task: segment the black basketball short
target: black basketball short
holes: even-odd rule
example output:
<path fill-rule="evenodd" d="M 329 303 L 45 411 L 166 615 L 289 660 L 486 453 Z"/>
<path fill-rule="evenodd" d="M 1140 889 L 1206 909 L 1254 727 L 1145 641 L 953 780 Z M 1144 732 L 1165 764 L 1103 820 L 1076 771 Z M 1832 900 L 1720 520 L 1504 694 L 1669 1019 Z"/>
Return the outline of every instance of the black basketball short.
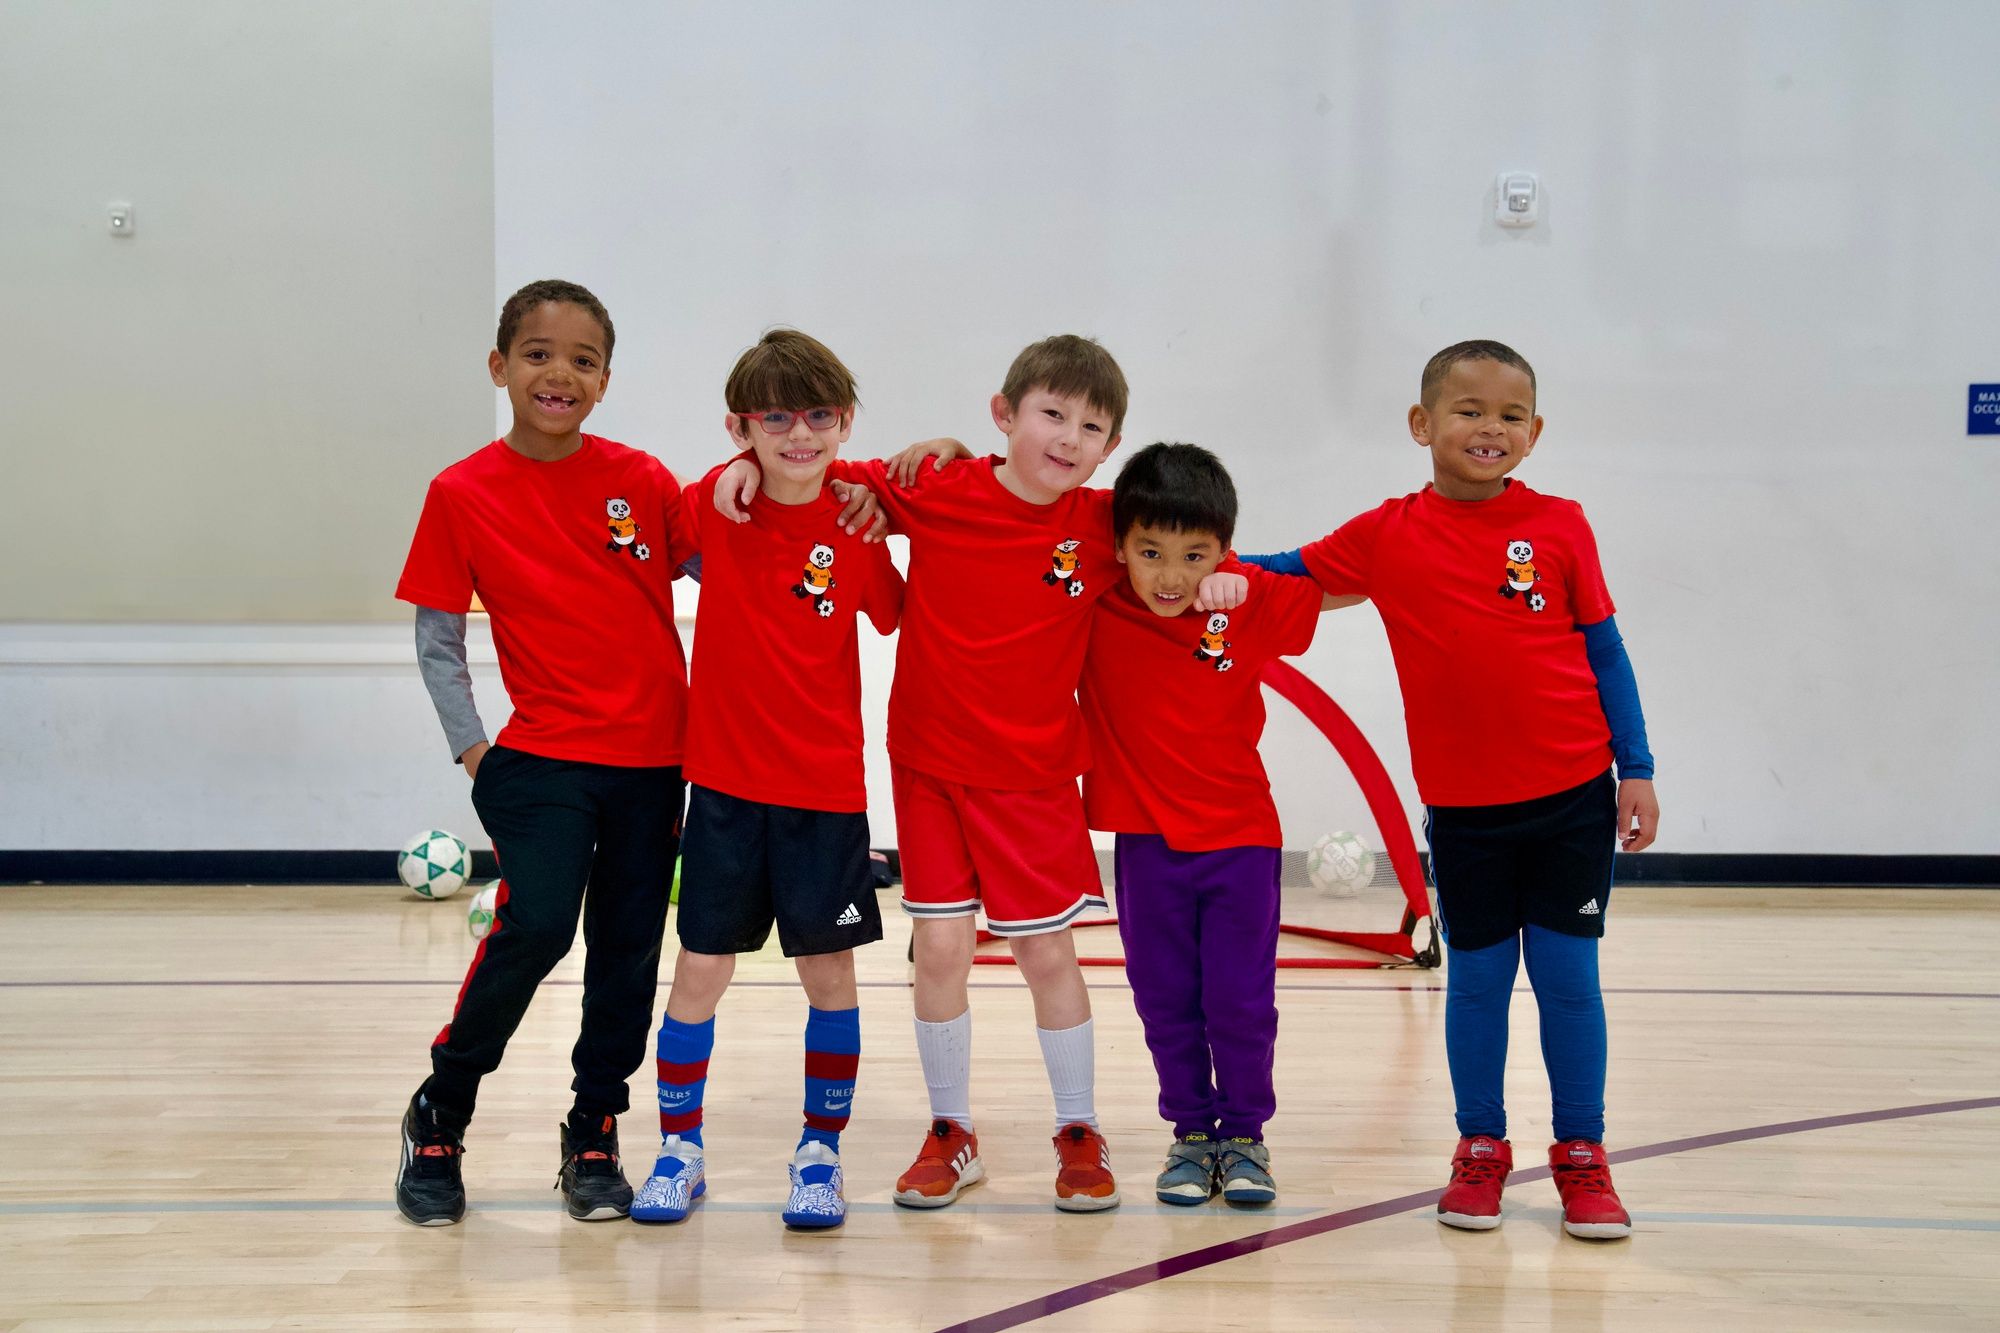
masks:
<path fill-rule="evenodd" d="M 755 952 L 764 946 L 775 922 L 786 957 L 833 953 L 882 939 L 883 929 L 869 856 L 869 836 L 866 814 L 825 812 L 745 800 L 692 784 L 683 840 L 677 935 L 683 947 L 697 953 L 717 955 Z"/>
<path fill-rule="evenodd" d="M 1616 837 L 1616 783 L 1608 772 L 1574 788 L 1532 800 L 1489 806 L 1427 807 L 1425 825 L 1442 934 L 1452 948 L 1474 950 L 1500 943 L 1530 924 L 1571 936 L 1602 937 L 1608 911 Z"/>

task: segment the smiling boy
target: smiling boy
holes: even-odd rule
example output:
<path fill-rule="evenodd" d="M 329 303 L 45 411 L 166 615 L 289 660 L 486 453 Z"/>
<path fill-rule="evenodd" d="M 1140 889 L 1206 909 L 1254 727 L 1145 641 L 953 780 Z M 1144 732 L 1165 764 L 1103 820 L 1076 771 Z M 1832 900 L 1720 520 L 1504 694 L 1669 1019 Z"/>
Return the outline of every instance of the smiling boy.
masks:
<path fill-rule="evenodd" d="M 1262 1130 L 1276 1109 L 1272 1075 L 1278 1020 L 1275 996 L 1281 830 L 1257 744 L 1266 719 L 1259 681 L 1266 662 L 1308 649 L 1321 610 L 1361 599 L 1324 597 L 1313 583 L 1225 561 L 1238 516 L 1231 477 L 1212 453 L 1190 443 L 1157 443 L 1128 459 L 1113 490 L 1113 524 L 1128 580 L 1102 598 L 1095 616 L 1079 694 L 1095 760 L 1082 781 L 1089 825 L 1114 834 L 1118 921 L 1133 995 L 1159 1081 L 1159 1111 L 1176 1136 L 1154 1187 L 1161 1202 L 1194 1206 L 1219 1193 L 1233 1204 L 1268 1205 L 1277 1194 Z M 1247 581 L 1227 612 L 1197 610 L 1202 580 L 1232 570 Z"/>
<path fill-rule="evenodd" d="M 620 1168 L 615 1117 L 628 1108 L 627 1080 L 643 1059 L 679 830 L 686 681 L 671 592 L 680 515 L 680 484 L 655 457 L 580 430 L 607 389 L 615 331 L 601 302 L 574 282 L 529 283 L 505 302 L 488 364 L 493 385 L 505 390 L 514 417 L 509 433 L 439 474 L 428 491 L 396 596 L 415 605 L 419 662 L 452 751 L 472 779 L 472 801 L 507 873 L 493 928 L 476 951 L 452 1016 L 431 1047 L 432 1071 L 405 1110 L 395 1196 L 402 1215 L 421 1226 L 457 1223 L 466 1209 L 460 1162 L 481 1079 L 496 1069 L 540 982 L 571 947 L 588 904 L 581 1029 L 572 1056 L 575 1102 L 562 1128 L 559 1185 L 570 1216 L 593 1221 L 624 1216 L 633 1193 Z M 475 593 L 488 614 L 513 717 L 489 746 L 466 674 L 465 617 Z"/>
<path fill-rule="evenodd" d="M 736 955 L 761 950 L 774 926 L 806 993 L 803 1130 L 791 1158 L 786 1224 L 799 1230 L 838 1227 L 847 1215 L 839 1150 L 854 1095 L 861 1041 L 853 949 L 883 936 L 869 856 L 857 618 L 864 613 L 883 634 L 895 629 L 904 588 L 884 546 L 849 534 L 826 476 L 852 429 L 858 399 L 853 374 L 825 344 L 799 331 L 775 328 L 740 356 L 725 385 L 725 428 L 733 444 L 754 454 L 764 477 L 747 525 L 726 524 L 712 510 L 721 466 L 684 494 L 686 539 L 702 561 L 703 587 L 693 656 L 685 771 L 690 790 L 677 926 L 681 946 L 657 1041 L 661 1148 L 631 1210 L 636 1221 L 679 1222 L 705 1193 L 704 1100 L 719 1003 L 734 974 Z"/>
<path fill-rule="evenodd" d="M 1659 809 L 1636 680 L 1615 621 L 1592 530 L 1576 502 L 1534 492 L 1509 476 L 1532 453 L 1542 433 L 1534 370 L 1518 352 L 1496 341 L 1455 343 L 1428 360 L 1407 422 L 1410 435 L 1429 455 L 1434 478 L 1423 490 L 1382 504 L 1299 551 L 1247 559 L 1311 578 L 1329 594 L 1367 596 L 1382 614 L 1403 695 L 1415 780 L 1425 805 L 1431 874 L 1448 951 L 1446 1045 L 1461 1135 L 1436 1215 L 1445 1225 L 1478 1231 L 1500 1226 L 1502 1189 L 1512 1166 L 1503 1095 L 1510 996 L 1523 958 L 1537 999 L 1556 1141 L 1547 1152 L 1568 1234 L 1596 1240 L 1630 1236 L 1630 1219 L 1613 1186 L 1603 1142 L 1607 1041 L 1597 955 L 1609 907 L 1615 850 L 1640 851 L 1655 839 Z"/>

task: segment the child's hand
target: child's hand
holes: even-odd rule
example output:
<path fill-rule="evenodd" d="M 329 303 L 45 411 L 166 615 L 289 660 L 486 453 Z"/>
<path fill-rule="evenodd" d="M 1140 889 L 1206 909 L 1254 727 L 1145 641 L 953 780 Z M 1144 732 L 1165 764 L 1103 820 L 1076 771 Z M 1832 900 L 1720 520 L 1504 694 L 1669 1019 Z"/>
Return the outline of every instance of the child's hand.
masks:
<path fill-rule="evenodd" d="M 715 510 L 733 523 L 749 522 L 748 506 L 761 490 L 761 472 L 756 465 L 740 457 L 728 465 L 717 481 L 713 496 Z"/>
<path fill-rule="evenodd" d="M 476 778 L 476 771 L 483 758 L 490 748 L 490 742 L 482 740 L 467 748 L 460 758 L 469 779 Z"/>
<path fill-rule="evenodd" d="M 930 440 L 911 445 L 887 461 L 887 473 L 892 482 L 900 487 L 907 488 L 915 485 L 925 461 L 934 457 L 933 470 L 942 470 L 946 463 L 955 459 L 972 457 L 971 451 L 958 440 L 949 437 Z"/>
<path fill-rule="evenodd" d="M 1231 610 L 1241 605 L 1247 595 L 1248 580 L 1243 574 L 1217 571 L 1206 576 L 1199 583 L 1194 608 L 1198 611 L 1206 612 Z"/>
<path fill-rule="evenodd" d="M 864 543 L 881 542 L 887 534 L 888 518 L 881 512 L 876 496 L 867 486 L 832 479 L 828 484 L 835 498 L 843 503 L 844 507 L 837 519 L 850 535 L 867 527 L 863 537 Z"/>
<path fill-rule="evenodd" d="M 1617 826 L 1621 850 L 1632 852 L 1643 850 L 1655 841 L 1659 816 L 1659 806 L 1652 779 L 1631 778 L 1619 781 L 1617 793 Z"/>

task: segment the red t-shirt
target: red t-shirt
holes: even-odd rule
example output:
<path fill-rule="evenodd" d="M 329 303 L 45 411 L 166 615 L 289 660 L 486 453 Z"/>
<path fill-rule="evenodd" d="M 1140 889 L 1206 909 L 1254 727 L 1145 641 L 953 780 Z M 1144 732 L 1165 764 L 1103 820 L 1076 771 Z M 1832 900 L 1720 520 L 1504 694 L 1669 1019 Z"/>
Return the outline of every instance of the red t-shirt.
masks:
<path fill-rule="evenodd" d="M 678 482 L 654 456 L 587 434 L 577 452 L 553 462 L 531 460 L 498 440 L 440 473 L 429 489 L 396 595 L 401 600 L 448 613 L 465 613 L 475 592 L 491 619 L 501 676 L 514 709 L 497 742 L 543 757 L 629 767 L 669 766 L 681 763 L 686 703 L 685 660 L 673 617 L 671 553 L 681 521 Z"/>
<path fill-rule="evenodd" d="M 1499 804 L 1538 798 L 1581 784 L 1610 767 L 1609 731 L 1579 627 L 1614 615 L 1592 532 L 1578 505 L 1510 481 L 1500 496 L 1480 502 L 1448 501 L 1431 488 L 1389 501 L 1303 549 L 1302 557 L 1320 586 L 1332 594 L 1367 594 L 1383 617 L 1400 680 L 1417 787 L 1425 804 L 1452 806 Z"/>
<path fill-rule="evenodd" d="M 1240 846 L 1281 847 L 1282 833 L 1258 747 L 1266 716 L 1260 685 L 1262 667 L 1273 658 L 1301 653 L 1309 647 L 1317 624 L 1322 592 L 1313 581 L 1224 563 L 1251 581 L 1245 602 L 1227 613 L 1186 612 L 1170 619 L 1148 610 L 1126 581 L 1103 597 L 1094 616 L 1080 694 L 1094 760 L 1082 783 L 1089 826 L 1112 833 L 1159 833 L 1176 852 L 1202 852 Z"/>
<path fill-rule="evenodd" d="M 712 503 L 720 466 L 682 496 L 688 536 L 702 557 L 702 588 L 693 648 L 685 772 L 688 781 L 746 800 L 821 811 L 866 812 L 857 612 L 865 612 L 881 634 L 895 629 L 902 602 L 903 583 L 883 544 L 867 544 L 836 522 L 842 507 L 827 490 L 808 504 L 783 506 L 759 494 L 750 505 L 751 522 L 738 525 L 716 515 Z"/>
<path fill-rule="evenodd" d="M 1089 749 L 1075 697 L 1094 601 L 1123 578 L 1111 535 L 1109 491 L 1079 488 L 1046 505 L 1032 505 L 1009 492 L 994 476 L 999 456 L 954 461 L 939 472 L 927 464 L 914 488 L 892 487 L 882 461 L 836 465 L 844 476 L 873 488 L 894 530 L 910 537 L 908 591 L 889 706 L 887 746 L 897 763 L 947 781 L 994 789 L 1033 790 L 1072 780 L 1089 765 Z"/>

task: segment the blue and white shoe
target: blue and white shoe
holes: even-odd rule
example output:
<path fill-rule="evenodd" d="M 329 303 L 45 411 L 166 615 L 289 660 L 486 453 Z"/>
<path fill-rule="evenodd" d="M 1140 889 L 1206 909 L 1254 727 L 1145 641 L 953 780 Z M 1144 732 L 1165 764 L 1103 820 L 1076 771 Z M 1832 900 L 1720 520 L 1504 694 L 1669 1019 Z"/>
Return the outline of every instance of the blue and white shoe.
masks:
<path fill-rule="evenodd" d="M 651 1174 L 634 1196 L 629 1215 L 635 1221 L 657 1223 L 679 1222 L 687 1217 L 693 1205 L 705 1192 L 703 1147 L 674 1135 L 663 1140 Z"/>
<path fill-rule="evenodd" d="M 798 1147 L 789 1166 L 791 1193 L 782 1217 L 786 1226 L 797 1229 L 823 1229 L 837 1227 L 844 1223 L 846 1211 L 843 1189 L 843 1174 L 837 1153 L 820 1140 L 808 1140 Z"/>

